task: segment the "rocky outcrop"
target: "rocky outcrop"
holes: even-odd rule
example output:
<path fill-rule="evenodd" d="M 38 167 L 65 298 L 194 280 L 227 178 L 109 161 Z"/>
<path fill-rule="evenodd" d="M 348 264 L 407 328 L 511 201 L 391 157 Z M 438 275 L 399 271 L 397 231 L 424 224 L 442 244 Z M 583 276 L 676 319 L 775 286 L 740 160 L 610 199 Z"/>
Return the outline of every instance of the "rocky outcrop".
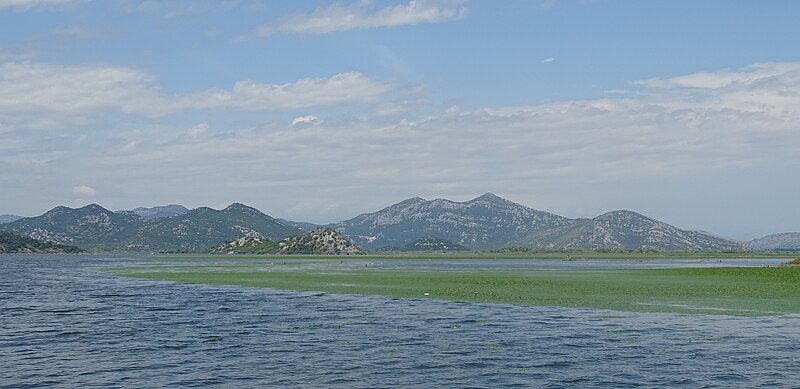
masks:
<path fill-rule="evenodd" d="M 286 238 L 278 243 L 279 249 L 278 254 L 308 254 L 331 255 L 359 255 L 365 253 L 361 249 L 343 235 L 330 228 L 320 228 L 303 235 Z"/>
<path fill-rule="evenodd" d="M 311 232 L 301 235 L 288 237 L 278 242 L 271 241 L 259 235 L 251 234 L 230 241 L 211 250 L 210 254 L 278 254 L 285 255 L 296 254 L 319 255 L 360 255 L 365 253 L 344 236 L 329 228 L 319 228 Z"/>

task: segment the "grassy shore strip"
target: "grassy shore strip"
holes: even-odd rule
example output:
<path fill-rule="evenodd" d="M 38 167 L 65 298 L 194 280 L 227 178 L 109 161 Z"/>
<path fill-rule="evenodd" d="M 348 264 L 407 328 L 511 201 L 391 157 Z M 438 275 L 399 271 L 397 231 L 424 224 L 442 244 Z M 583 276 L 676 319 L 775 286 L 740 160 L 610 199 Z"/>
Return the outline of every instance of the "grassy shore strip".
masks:
<path fill-rule="evenodd" d="M 353 294 L 381 295 L 405 298 L 431 298 L 458 301 L 502 303 L 537 306 L 581 307 L 640 312 L 662 312 L 756 316 L 800 313 L 800 267 L 703 268 L 608 270 L 535 270 L 509 271 L 463 270 L 408 270 L 346 267 L 341 269 L 287 269 L 276 266 L 266 269 L 255 270 L 249 267 L 221 266 L 217 264 L 206 268 L 159 270 L 133 268 L 119 271 L 122 275 L 155 280 L 220 285 L 232 285 Z"/>

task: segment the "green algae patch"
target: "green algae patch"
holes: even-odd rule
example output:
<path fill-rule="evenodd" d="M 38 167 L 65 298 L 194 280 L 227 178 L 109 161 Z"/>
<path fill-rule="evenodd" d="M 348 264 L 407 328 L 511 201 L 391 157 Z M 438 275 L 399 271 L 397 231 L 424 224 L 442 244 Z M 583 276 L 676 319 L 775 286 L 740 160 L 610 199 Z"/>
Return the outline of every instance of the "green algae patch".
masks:
<path fill-rule="evenodd" d="M 608 309 L 621 311 L 758 316 L 800 313 L 800 267 L 781 266 L 765 267 L 581 270 L 519 270 L 509 271 L 478 269 L 407 269 L 345 266 L 287 267 L 277 266 L 257 268 L 249 266 L 215 264 L 206 268 L 199 266 L 170 269 L 123 269 L 118 274 L 139 278 L 187 283 L 240 286 L 369 295 L 381 295 L 402 298 L 439 299 L 457 301 L 543 306 Z"/>

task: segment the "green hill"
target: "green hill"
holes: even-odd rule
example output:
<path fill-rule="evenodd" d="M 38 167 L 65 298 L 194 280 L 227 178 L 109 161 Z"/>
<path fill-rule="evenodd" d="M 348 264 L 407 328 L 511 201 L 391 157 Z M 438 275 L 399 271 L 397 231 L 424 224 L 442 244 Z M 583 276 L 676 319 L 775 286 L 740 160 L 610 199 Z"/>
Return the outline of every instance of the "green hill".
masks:
<path fill-rule="evenodd" d="M 75 246 L 63 245 L 46 242 L 8 232 L 0 231 L 0 254 L 23 253 L 81 253 L 85 251 Z"/>

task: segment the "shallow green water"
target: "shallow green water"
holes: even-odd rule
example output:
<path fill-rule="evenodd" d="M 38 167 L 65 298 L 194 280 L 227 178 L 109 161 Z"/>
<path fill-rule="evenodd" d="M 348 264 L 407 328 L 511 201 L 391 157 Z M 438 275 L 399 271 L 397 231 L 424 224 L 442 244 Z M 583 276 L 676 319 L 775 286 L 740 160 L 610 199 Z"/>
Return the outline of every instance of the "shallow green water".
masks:
<path fill-rule="evenodd" d="M 378 263 L 332 259 L 298 260 L 251 259 L 244 261 L 215 262 L 204 265 L 197 263 L 168 267 L 128 268 L 119 274 L 141 278 L 216 285 L 232 285 L 354 294 L 381 295 L 408 298 L 426 298 L 459 301 L 502 303 L 536 306 L 554 306 L 610 309 L 623 311 L 722 314 L 752 316 L 800 313 L 800 267 L 773 266 L 779 262 L 750 262 L 746 260 L 668 261 L 640 263 L 613 260 L 576 262 L 542 261 L 500 262 L 487 260 L 462 262 L 448 259 L 431 259 L 411 263 L 386 259 Z"/>

